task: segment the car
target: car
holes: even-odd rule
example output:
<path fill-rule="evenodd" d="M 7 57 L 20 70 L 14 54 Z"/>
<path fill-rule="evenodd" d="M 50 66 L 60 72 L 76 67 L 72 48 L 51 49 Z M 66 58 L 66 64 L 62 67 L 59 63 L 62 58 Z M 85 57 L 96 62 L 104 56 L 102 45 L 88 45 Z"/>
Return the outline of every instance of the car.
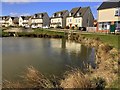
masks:
<path fill-rule="evenodd" d="M 31 28 L 39 28 L 36 26 L 32 25 Z"/>
<path fill-rule="evenodd" d="M 49 29 L 49 27 L 48 26 L 44 26 L 41 28 L 45 29 Z"/>

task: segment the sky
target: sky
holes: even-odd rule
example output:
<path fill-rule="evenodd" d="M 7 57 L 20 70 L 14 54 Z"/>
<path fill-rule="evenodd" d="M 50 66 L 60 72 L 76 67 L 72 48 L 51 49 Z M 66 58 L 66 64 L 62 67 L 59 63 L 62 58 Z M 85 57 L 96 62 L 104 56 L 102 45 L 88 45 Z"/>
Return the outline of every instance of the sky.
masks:
<path fill-rule="evenodd" d="M 29 15 L 34 15 L 32 14 L 43 12 L 47 12 L 49 16 L 52 16 L 53 13 L 57 11 L 65 10 L 69 10 L 69 12 L 72 8 L 79 7 L 83 7 L 90 6 L 90 7 L 95 18 L 97 18 L 97 9 L 100 5 L 102 2 L 16 2 L 18 3 L 14 2 L 2 2 L 2 16 L 8 15 L 13 16 Z"/>

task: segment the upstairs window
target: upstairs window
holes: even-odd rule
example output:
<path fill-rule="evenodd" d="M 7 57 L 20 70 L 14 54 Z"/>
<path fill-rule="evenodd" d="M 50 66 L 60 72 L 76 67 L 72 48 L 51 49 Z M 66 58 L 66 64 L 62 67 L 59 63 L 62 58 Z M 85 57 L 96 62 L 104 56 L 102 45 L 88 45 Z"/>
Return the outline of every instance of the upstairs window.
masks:
<path fill-rule="evenodd" d="M 76 18 L 76 22 L 77 24 L 77 20 Z"/>
<path fill-rule="evenodd" d="M 73 14 L 69 13 L 69 17 L 70 16 Z"/>
<path fill-rule="evenodd" d="M 42 15 L 39 15 L 39 18 L 42 18 Z"/>
<path fill-rule="evenodd" d="M 78 12 L 77 15 L 78 16 L 80 16 L 82 14 Z"/>
<path fill-rule="evenodd" d="M 120 8 L 117 8 L 115 11 L 115 16 L 120 16 Z"/>
<path fill-rule="evenodd" d="M 60 18 L 61 14 L 60 12 L 58 16 L 59 16 Z"/>

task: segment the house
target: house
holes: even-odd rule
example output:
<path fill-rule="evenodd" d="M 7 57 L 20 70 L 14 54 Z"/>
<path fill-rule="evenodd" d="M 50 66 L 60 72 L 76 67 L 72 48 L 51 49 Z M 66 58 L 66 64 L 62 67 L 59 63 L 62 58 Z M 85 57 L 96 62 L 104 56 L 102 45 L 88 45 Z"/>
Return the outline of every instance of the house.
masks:
<path fill-rule="evenodd" d="M 1 16 L 0 19 L 0 26 L 3 27 L 8 27 L 9 25 L 9 20 L 10 16 Z"/>
<path fill-rule="evenodd" d="M 45 26 L 49 27 L 49 17 L 47 13 L 45 12 L 43 13 L 38 13 L 33 15 L 31 19 L 31 27 L 34 28 L 38 28 L 47 27 Z"/>
<path fill-rule="evenodd" d="M 67 16 L 66 21 L 66 26 L 73 27 L 92 27 L 94 22 L 94 17 L 90 8 L 91 7 L 76 7 L 78 8 L 74 8 L 69 12 L 69 16 Z"/>
<path fill-rule="evenodd" d="M 1 18 L 0 23 L 1 23 L 3 27 L 14 26 L 18 26 L 19 21 L 18 23 L 18 17 L 14 17 L 6 16 L 2 16 L 2 20 Z"/>
<path fill-rule="evenodd" d="M 59 11 L 54 13 L 53 14 L 50 20 L 50 27 L 54 27 L 54 28 L 58 27 L 65 28 L 66 24 L 66 17 L 68 16 L 69 12 L 68 10 L 61 10 L 63 11 Z"/>
<path fill-rule="evenodd" d="M 118 29 L 120 30 L 120 1 L 118 2 L 104 2 L 99 6 L 97 10 L 98 10 L 98 20 L 97 31 L 100 32 L 110 32 L 111 30 L 114 31 Z M 112 30 L 112 26 L 114 26 L 113 29 L 115 30 Z"/>
<path fill-rule="evenodd" d="M 19 26 L 19 17 L 10 17 L 8 23 L 9 21 L 9 26 Z"/>
<path fill-rule="evenodd" d="M 19 19 L 19 26 L 26 27 L 30 27 L 30 20 L 31 16 L 20 16 Z"/>

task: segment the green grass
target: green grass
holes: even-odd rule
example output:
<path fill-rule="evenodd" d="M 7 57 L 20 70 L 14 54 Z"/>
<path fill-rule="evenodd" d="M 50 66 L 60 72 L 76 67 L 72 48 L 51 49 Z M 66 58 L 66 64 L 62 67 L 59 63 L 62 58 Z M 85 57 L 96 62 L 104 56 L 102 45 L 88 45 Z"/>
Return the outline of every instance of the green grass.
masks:
<path fill-rule="evenodd" d="M 37 34 L 41 34 L 54 35 L 59 35 L 64 36 L 64 32 L 61 32 L 51 31 L 48 29 L 32 29 L 35 31 L 33 33 Z"/>
<path fill-rule="evenodd" d="M 107 34 L 103 35 L 105 34 L 81 34 L 84 36 L 90 38 L 100 38 L 101 41 L 105 43 L 109 44 L 114 47 L 118 49 L 120 49 L 120 44 L 119 43 L 120 39 L 120 35 L 115 35 Z"/>

